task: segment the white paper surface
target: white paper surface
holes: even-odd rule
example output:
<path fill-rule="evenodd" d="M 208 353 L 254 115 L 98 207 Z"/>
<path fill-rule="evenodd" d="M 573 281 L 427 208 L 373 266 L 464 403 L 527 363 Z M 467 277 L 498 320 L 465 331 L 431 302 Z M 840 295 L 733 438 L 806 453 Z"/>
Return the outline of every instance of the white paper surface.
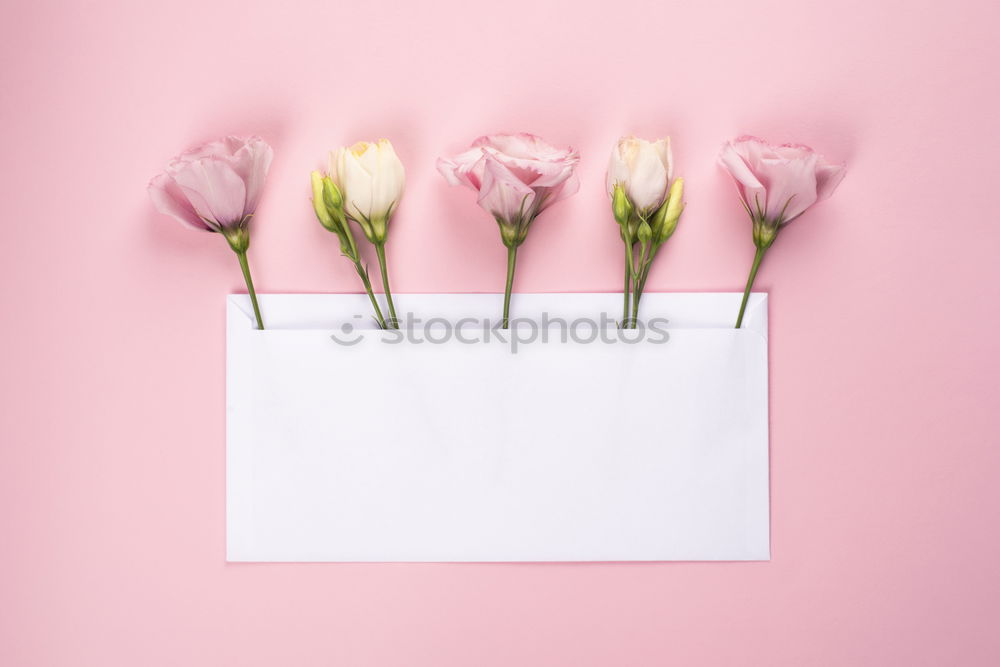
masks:
<path fill-rule="evenodd" d="M 551 326 L 549 340 L 521 345 L 513 355 L 509 343 L 386 343 L 386 334 L 371 329 L 370 306 L 365 295 L 265 295 L 260 298 L 267 331 L 254 330 L 246 295 L 229 296 L 227 328 L 227 548 L 229 561 L 554 561 L 767 560 L 769 555 L 766 295 L 753 294 L 742 331 L 732 330 L 741 294 L 647 294 L 643 296 L 642 316 L 667 318 L 667 342 L 613 343 L 563 341 Z M 513 310 L 519 318 L 598 318 L 602 312 L 620 316 L 621 294 L 515 294 Z M 399 294 L 396 307 L 424 318 L 497 317 L 502 294 L 426 295 Z M 334 343 L 330 334 L 361 341 L 350 347 Z"/>

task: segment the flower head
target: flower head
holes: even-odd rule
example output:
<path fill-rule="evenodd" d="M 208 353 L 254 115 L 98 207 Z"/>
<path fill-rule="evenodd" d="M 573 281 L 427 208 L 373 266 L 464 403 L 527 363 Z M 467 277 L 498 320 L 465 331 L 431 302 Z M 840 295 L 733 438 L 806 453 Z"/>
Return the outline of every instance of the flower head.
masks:
<path fill-rule="evenodd" d="M 380 243 L 385 241 L 387 226 L 401 199 L 405 183 L 405 170 L 390 141 L 386 139 L 380 139 L 376 142 L 359 142 L 350 147 L 342 147 L 332 153 L 329 172 L 344 197 L 344 205 L 347 216 L 359 223 L 371 242 Z"/>
<path fill-rule="evenodd" d="M 500 225 L 502 237 L 507 246 L 523 243 L 529 225 L 539 214 L 553 204 L 575 193 L 580 185 L 574 172 L 580 156 L 573 148 L 558 148 L 529 133 L 484 135 L 475 141 L 470 149 L 451 159 L 441 158 L 437 161 L 438 170 L 451 185 L 464 185 L 477 192 L 479 205 L 491 214 Z"/>
<path fill-rule="evenodd" d="M 242 244 L 246 242 L 246 227 L 258 204 L 264 183 L 273 155 L 271 147 L 259 137 L 244 138 L 229 136 L 181 154 L 170 162 L 163 173 L 153 178 L 147 189 L 155 207 L 161 212 L 172 216 L 187 226 L 195 229 L 223 233 L 231 244 L 235 242 Z"/>
<path fill-rule="evenodd" d="M 778 229 L 799 216 L 815 203 L 830 196 L 842 180 L 846 172 L 846 165 L 830 163 L 807 146 L 787 144 L 775 147 L 755 137 L 745 136 L 725 144 L 719 157 L 720 164 L 727 170 L 734 180 L 743 203 L 755 224 L 755 241 L 770 245 Z M 762 234 L 758 240 L 758 225 Z"/>
<path fill-rule="evenodd" d="M 632 136 L 621 138 L 613 149 L 607 172 L 607 188 L 609 195 L 613 195 L 616 185 L 620 185 L 640 216 L 645 217 L 658 209 L 665 200 L 672 180 L 673 163 L 669 137 L 652 142 Z"/>

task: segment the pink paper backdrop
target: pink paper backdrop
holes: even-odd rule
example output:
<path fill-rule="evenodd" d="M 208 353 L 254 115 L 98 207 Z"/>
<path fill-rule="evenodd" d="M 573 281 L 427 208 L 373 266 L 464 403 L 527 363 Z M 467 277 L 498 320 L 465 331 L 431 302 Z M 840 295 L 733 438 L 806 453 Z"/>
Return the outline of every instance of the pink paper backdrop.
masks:
<path fill-rule="evenodd" d="M 306 2 L 190 1 L 151 3 L 76 0 L 6 4 L 0 31 L 2 364 L 0 379 L 0 664 L 13 666 L 308 665 L 983 665 L 1000 663 L 1000 598 L 998 361 L 1000 222 L 997 193 L 1000 102 L 996 2 L 906 0 L 644 2 Z M 673 135 L 678 171 L 687 178 L 689 208 L 649 282 L 653 290 L 739 290 L 754 252 L 745 215 L 714 159 L 722 140 L 744 132 L 808 144 L 851 167 L 839 192 L 785 232 L 766 260 L 757 285 L 771 294 L 773 562 L 752 564 L 436 565 L 227 565 L 224 561 L 224 295 L 243 288 L 235 260 L 221 238 L 188 231 L 152 210 L 144 185 L 175 151 L 225 133 L 260 133 L 277 151 L 250 253 L 263 292 L 354 291 L 356 278 L 308 207 L 308 174 L 334 145 L 383 136 L 391 137 L 408 168 L 408 188 L 388 248 L 401 307 L 408 291 L 498 291 L 505 263 L 496 228 L 464 190 L 448 188 L 432 166 L 437 154 L 456 152 L 483 131 L 524 129 L 581 149 L 582 191 L 540 219 L 519 259 L 520 291 L 619 290 L 621 245 L 601 187 L 607 154 L 618 134 Z M 381 437 L 405 437 L 405 427 L 386 422 Z"/>

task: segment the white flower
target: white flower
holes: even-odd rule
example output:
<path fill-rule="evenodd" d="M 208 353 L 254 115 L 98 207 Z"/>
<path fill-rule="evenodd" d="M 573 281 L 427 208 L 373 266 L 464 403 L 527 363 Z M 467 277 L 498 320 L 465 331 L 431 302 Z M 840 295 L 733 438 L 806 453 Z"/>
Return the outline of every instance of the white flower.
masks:
<path fill-rule="evenodd" d="M 344 196 L 345 210 L 348 216 L 362 224 L 363 228 L 369 226 L 374 228 L 376 237 L 384 240 L 386 224 L 399 203 L 404 189 L 405 173 L 403 165 L 396 154 L 390 141 L 381 139 L 376 142 L 360 142 L 348 148 L 340 148 L 331 155 L 330 172 Z"/>
<path fill-rule="evenodd" d="M 669 137 L 652 142 L 631 136 L 620 139 L 612 153 L 607 173 L 607 187 L 609 195 L 612 195 L 616 184 L 622 185 L 636 211 L 646 216 L 657 210 L 665 200 L 672 178 L 672 157 Z"/>

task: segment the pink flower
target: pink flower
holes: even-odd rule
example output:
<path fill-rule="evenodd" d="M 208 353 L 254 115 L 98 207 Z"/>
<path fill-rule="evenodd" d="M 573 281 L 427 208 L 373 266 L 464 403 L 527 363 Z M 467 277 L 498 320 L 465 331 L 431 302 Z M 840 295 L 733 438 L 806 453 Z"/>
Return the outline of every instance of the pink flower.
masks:
<path fill-rule="evenodd" d="M 256 209 L 273 154 L 271 147 L 259 137 L 242 138 L 230 136 L 179 155 L 168 164 L 165 171 L 150 181 L 148 191 L 156 208 L 161 212 L 172 216 L 184 224 L 195 229 L 224 233 L 244 228 Z"/>
<path fill-rule="evenodd" d="M 258 329 L 265 329 L 252 279 L 247 256 L 250 238 L 248 224 L 256 209 L 273 154 L 271 147 L 259 137 L 241 138 L 230 136 L 184 153 L 173 159 L 164 172 L 152 179 L 148 186 L 148 191 L 155 207 L 162 213 L 173 216 L 183 224 L 195 229 L 221 233 L 237 256 L 246 282 Z"/>
<path fill-rule="evenodd" d="M 815 203 L 830 196 L 845 176 L 846 165 L 830 163 L 807 146 L 787 144 L 775 147 L 755 137 L 745 136 L 727 143 L 723 148 L 719 160 L 733 178 L 745 206 L 753 219 L 773 228 L 783 226 L 803 213 Z"/>
<path fill-rule="evenodd" d="M 735 327 L 740 329 L 755 279 L 765 254 L 774 242 L 781 228 L 800 215 L 817 202 L 830 196 L 845 176 L 846 167 L 842 164 L 831 164 L 808 147 L 788 144 L 774 147 L 757 138 L 745 136 L 724 145 L 718 161 L 733 177 L 744 206 L 751 217 L 753 240 L 757 250 L 749 273 Z"/>
<path fill-rule="evenodd" d="M 479 193 L 478 204 L 495 218 L 499 226 L 502 242 L 507 248 L 507 278 L 503 306 L 502 328 L 509 328 L 509 313 L 518 247 L 524 242 L 531 222 L 544 210 L 556 202 L 575 193 L 580 187 L 574 171 L 580 156 L 573 148 L 560 149 L 530 133 L 488 135 L 477 139 L 469 150 L 452 159 L 439 158 L 437 168 L 451 185 L 465 185 Z"/>
<path fill-rule="evenodd" d="M 574 172 L 580 157 L 576 150 L 558 148 L 529 133 L 487 135 L 474 141 L 471 148 L 452 159 L 441 158 L 437 162 L 438 169 L 451 185 L 465 185 L 479 193 L 478 204 L 496 218 L 502 227 L 518 228 L 510 242 L 522 243 L 531 221 L 552 204 L 573 194 L 579 189 L 579 182 Z"/>

